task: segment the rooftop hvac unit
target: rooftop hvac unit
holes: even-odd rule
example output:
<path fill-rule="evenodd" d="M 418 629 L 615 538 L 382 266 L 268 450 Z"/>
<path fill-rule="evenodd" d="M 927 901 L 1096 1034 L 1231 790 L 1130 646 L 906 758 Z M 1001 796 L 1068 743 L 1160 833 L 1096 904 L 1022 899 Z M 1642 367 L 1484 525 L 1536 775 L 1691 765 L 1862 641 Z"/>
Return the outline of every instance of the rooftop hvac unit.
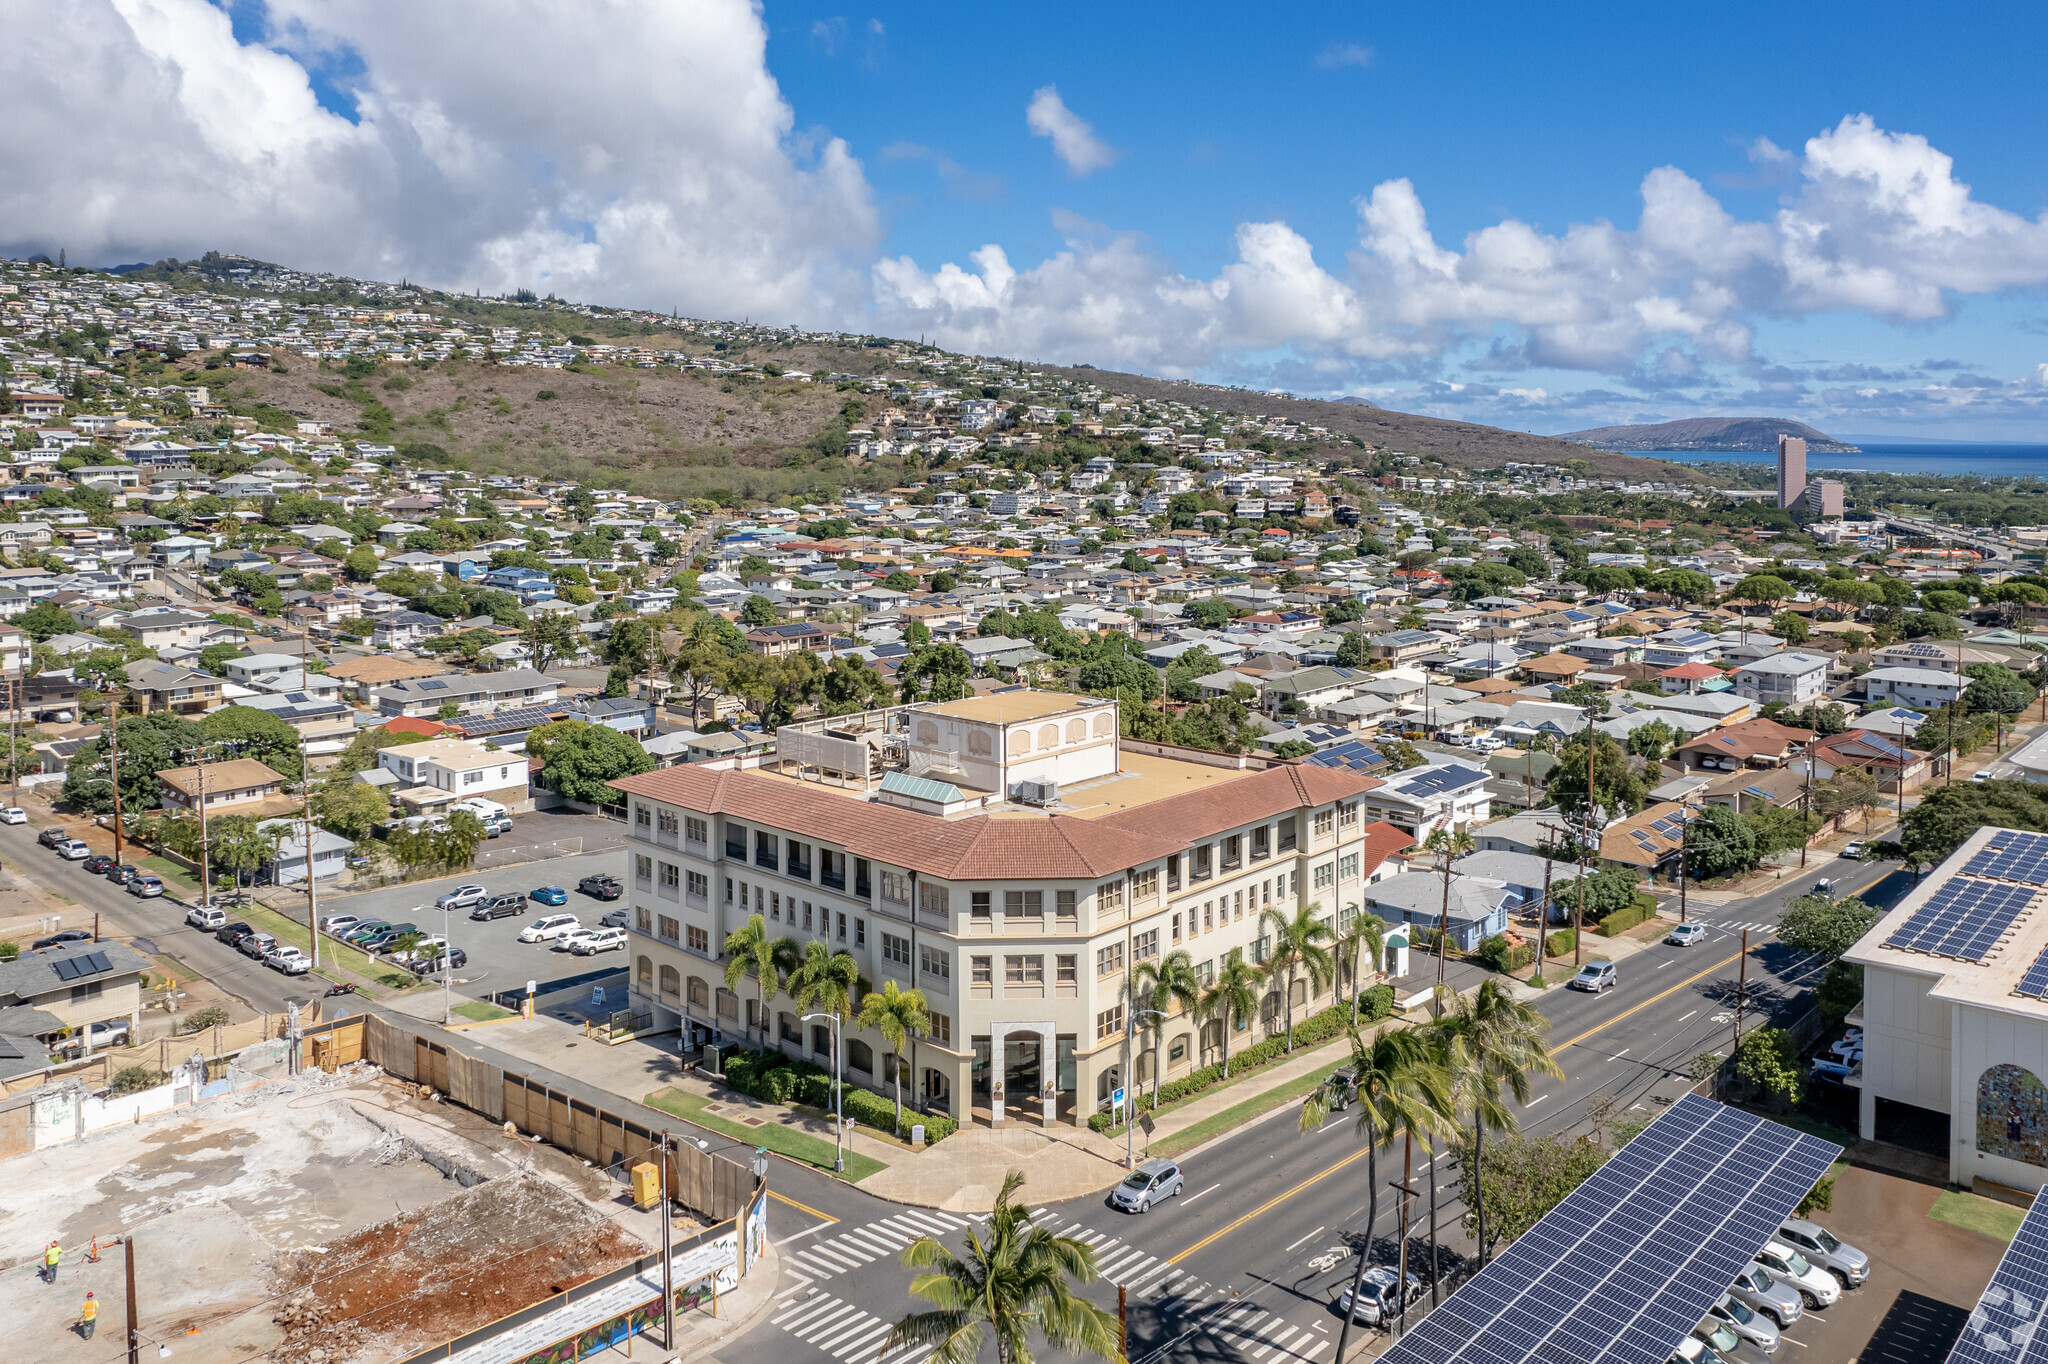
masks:
<path fill-rule="evenodd" d="M 1041 806 L 1048 806 L 1059 803 L 1058 786 L 1057 781 L 1027 781 L 1018 783 L 1018 800 L 1022 803 Z"/>

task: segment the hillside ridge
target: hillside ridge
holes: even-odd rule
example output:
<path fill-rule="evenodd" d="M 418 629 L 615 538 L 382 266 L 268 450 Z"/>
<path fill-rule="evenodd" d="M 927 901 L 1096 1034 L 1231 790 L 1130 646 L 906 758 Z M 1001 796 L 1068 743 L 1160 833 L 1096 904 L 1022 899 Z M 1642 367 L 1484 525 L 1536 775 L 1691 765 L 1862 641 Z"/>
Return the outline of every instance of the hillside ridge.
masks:
<path fill-rule="evenodd" d="M 1602 427 L 1567 433 L 1557 438 L 1564 441 L 1645 450 L 1739 452 L 1774 451 L 1778 435 L 1784 435 L 1805 439 L 1809 453 L 1861 453 L 1858 446 L 1837 439 L 1806 424 L 1791 419 L 1757 416 L 1732 418 L 1716 417 L 1686 418 L 1659 423 Z"/>

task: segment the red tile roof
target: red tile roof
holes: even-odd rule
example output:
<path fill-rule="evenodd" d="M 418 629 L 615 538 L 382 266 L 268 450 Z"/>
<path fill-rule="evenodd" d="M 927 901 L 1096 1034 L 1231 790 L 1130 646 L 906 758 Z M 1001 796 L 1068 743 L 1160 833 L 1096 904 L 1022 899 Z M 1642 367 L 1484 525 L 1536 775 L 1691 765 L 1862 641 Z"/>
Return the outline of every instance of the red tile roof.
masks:
<path fill-rule="evenodd" d="M 1662 671 L 1658 676 L 1682 680 L 1706 680 L 1724 676 L 1723 670 L 1699 661 L 1675 666 Z"/>
<path fill-rule="evenodd" d="M 1416 840 L 1404 831 L 1384 821 L 1375 820 L 1364 827 L 1364 845 L 1360 864 L 1364 874 L 1369 877 L 1386 859 L 1416 844 Z"/>
<path fill-rule="evenodd" d="M 1382 780 L 1348 770 L 1307 764 L 1287 764 L 1215 786 L 1105 816 L 1096 823 L 1173 841 L 1176 848 L 1245 824 L 1305 806 L 1315 806 L 1354 796 L 1384 785 Z"/>

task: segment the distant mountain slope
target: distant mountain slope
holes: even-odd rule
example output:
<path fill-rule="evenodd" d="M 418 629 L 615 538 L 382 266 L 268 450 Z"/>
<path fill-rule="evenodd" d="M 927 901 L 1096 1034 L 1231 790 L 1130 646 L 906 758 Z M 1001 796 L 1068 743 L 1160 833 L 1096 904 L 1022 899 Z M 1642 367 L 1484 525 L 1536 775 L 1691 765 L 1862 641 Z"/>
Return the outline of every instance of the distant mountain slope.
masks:
<path fill-rule="evenodd" d="M 1750 417 L 1746 418 L 1690 418 L 1654 424 L 1606 427 L 1567 433 L 1558 439 L 1610 448 L 1667 451 L 1774 451 L 1779 434 L 1806 439 L 1809 453 L 1859 453 L 1859 447 L 1831 437 L 1803 423 L 1782 418 Z"/>
<path fill-rule="evenodd" d="M 1470 470 L 1498 468 L 1510 461 L 1557 464 L 1584 459 L 1598 477 L 1678 481 L 1698 478 L 1691 471 L 1671 463 L 1587 450 L 1583 445 L 1556 438 L 1476 424 L 1409 414 L 1347 401 L 1300 398 L 1249 389 L 1207 385 L 1081 366 L 1071 368 L 1033 363 L 1034 370 L 1097 385 L 1113 391 L 1162 400 L 1201 403 L 1241 413 L 1257 413 L 1320 426 L 1407 454 L 1435 457 L 1452 466 Z"/>

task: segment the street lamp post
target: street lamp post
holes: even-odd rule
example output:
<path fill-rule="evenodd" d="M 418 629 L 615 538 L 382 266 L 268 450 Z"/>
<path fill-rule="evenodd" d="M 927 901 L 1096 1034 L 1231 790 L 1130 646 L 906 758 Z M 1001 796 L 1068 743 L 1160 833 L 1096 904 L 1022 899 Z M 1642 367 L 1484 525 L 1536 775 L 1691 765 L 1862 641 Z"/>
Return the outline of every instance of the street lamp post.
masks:
<path fill-rule="evenodd" d="M 441 958 L 444 990 L 444 1026 L 452 1022 L 452 1014 L 450 990 L 451 986 L 453 949 L 450 907 L 443 903 L 444 927 Z"/>
<path fill-rule="evenodd" d="M 814 1012 L 802 1015 L 800 1021 L 806 1022 L 816 1019 L 827 1019 L 832 1026 L 834 1074 L 833 1103 L 833 1116 L 835 1136 L 835 1172 L 843 1173 L 845 1168 L 843 1147 L 844 1123 L 841 1108 L 841 1089 L 842 1085 L 840 1020 L 836 1014 L 827 1012 Z"/>

